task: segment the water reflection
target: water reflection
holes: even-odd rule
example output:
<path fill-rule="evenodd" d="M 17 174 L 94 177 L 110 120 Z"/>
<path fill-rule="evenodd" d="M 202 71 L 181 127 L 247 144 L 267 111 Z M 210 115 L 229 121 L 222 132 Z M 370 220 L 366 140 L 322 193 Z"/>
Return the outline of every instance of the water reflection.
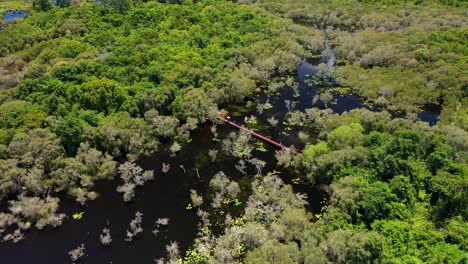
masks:
<path fill-rule="evenodd" d="M 28 11 L 22 10 L 9 10 L 11 11 L 7 11 L 3 16 L 4 20 L 9 21 L 20 18 L 25 18 L 28 13 Z"/>
<path fill-rule="evenodd" d="M 336 55 L 335 51 L 331 49 L 328 49 L 327 62 L 327 70 L 330 71 L 331 71 L 334 66 L 335 65 Z"/>
<path fill-rule="evenodd" d="M 438 122 L 439 118 L 439 114 L 438 112 L 433 110 L 428 109 L 418 113 L 418 119 L 425 122 L 428 122 L 430 126 L 432 126 L 436 124 Z"/>

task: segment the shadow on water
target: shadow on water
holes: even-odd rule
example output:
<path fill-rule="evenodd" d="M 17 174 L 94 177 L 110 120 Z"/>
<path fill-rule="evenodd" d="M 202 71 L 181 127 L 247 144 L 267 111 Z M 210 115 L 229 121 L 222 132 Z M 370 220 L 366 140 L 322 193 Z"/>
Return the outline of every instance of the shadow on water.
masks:
<path fill-rule="evenodd" d="M 428 122 L 430 126 L 432 126 L 436 124 L 438 122 L 440 113 L 440 108 L 441 107 L 433 105 L 435 106 L 427 106 L 422 110 L 424 111 L 419 112 L 417 116 L 418 119 L 425 122 Z"/>
<path fill-rule="evenodd" d="M 22 10 L 11 10 L 4 13 L 3 18 L 4 20 L 9 21 L 20 18 L 25 18 L 28 13 L 28 11 Z"/>
<path fill-rule="evenodd" d="M 417 113 L 416 118 L 417 121 L 427 122 L 430 126 L 432 126 L 436 125 L 439 120 L 440 112 L 441 110 L 439 106 L 434 105 L 430 105 L 430 106 L 423 107 L 423 110 Z M 405 113 L 395 112 L 389 111 L 392 119 L 400 118 L 404 118 L 406 117 Z"/>

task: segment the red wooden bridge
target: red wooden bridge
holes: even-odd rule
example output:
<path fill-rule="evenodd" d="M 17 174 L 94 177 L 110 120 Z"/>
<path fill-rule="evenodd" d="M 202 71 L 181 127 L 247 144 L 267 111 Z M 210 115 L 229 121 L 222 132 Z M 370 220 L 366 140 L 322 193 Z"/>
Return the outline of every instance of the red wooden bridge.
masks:
<path fill-rule="evenodd" d="M 287 147 L 280 143 L 266 137 L 242 125 L 236 123 L 225 118 L 221 116 L 217 116 L 217 119 L 235 127 L 255 136 L 258 138 L 278 147 L 282 149 L 287 150 L 295 154 L 299 154 L 300 152 L 292 147 Z"/>

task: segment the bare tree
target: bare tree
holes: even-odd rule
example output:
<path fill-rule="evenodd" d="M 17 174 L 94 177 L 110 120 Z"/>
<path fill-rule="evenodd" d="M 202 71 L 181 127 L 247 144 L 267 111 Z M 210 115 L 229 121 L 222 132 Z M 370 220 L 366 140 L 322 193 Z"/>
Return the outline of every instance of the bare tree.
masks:
<path fill-rule="evenodd" d="M 245 117 L 244 120 L 246 123 L 250 123 L 255 124 L 257 121 L 257 117 L 253 115 L 249 116 L 251 117 Z"/>
<path fill-rule="evenodd" d="M 227 228 L 231 227 L 235 222 L 235 221 L 229 213 L 226 214 L 228 215 L 226 215 L 224 223 Z"/>
<path fill-rule="evenodd" d="M 168 245 L 166 245 L 166 250 L 168 254 L 169 259 L 170 261 L 174 261 L 178 258 L 180 253 L 179 251 L 179 247 L 177 242 L 172 242 Z"/>
<path fill-rule="evenodd" d="M 231 181 L 227 187 L 225 188 L 227 193 L 231 199 L 236 199 L 238 194 L 240 193 L 240 187 L 238 183 L 234 181 Z"/>
<path fill-rule="evenodd" d="M 124 184 L 117 187 L 117 191 L 121 193 L 123 193 L 123 199 L 126 203 L 127 202 L 131 201 L 134 197 L 135 195 L 134 190 L 136 186 L 134 183 L 124 183 Z"/>
<path fill-rule="evenodd" d="M 286 106 L 286 107 L 288 110 L 289 113 L 292 109 L 291 105 L 291 101 L 290 100 L 286 100 L 284 101 Z"/>
<path fill-rule="evenodd" d="M 250 157 L 252 152 L 254 148 L 250 143 L 251 135 L 247 132 L 243 131 L 239 131 L 239 133 L 231 132 L 226 138 L 222 140 L 222 147 L 226 154 L 241 158 Z"/>
<path fill-rule="evenodd" d="M 127 236 L 125 239 L 125 241 L 130 242 L 132 242 L 134 237 L 143 232 L 143 229 L 141 225 L 142 221 L 142 218 L 143 214 L 138 211 L 137 211 L 135 215 L 135 218 L 131 220 L 130 225 L 130 229 L 127 229 Z"/>
<path fill-rule="evenodd" d="M 262 171 L 266 164 L 266 162 L 256 158 L 253 158 L 249 160 L 249 164 L 250 163 L 255 166 L 257 173 L 257 175 L 261 175 Z"/>
<path fill-rule="evenodd" d="M 60 214 L 52 213 L 50 218 L 49 219 L 49 224 L 54 227 L 56 227 L 61 226 L 66 215 L 64 214 Z"/>
<path fill-rule="evenodd" d="M 151 180 L 155 179 L 154 178 L 154 171 L 152 170 L 147 170 L 149 171 L 144 171 L 141 177 L 141 178 L 143 181 L 144 182 Z"/>
<path fill-rule="evenodd" d="M 158 218 L 156 222 L 156 224 L 163 226 L 167 226 L 169 223 L 170 219 L 168 218 Z"/>
<path fill-rule="evenodd" d="M 162 166 L 162 172 L 166 174 L 167 173 L 168 173 L 170 169 L 170 165 L 165 163 L 163 163 Z"/>
<path fill-rule="evenodd" d="M 21 231 L 21 229 L 17 228 L 13 233 L 5 235 L 3 238 L 4 241 L 10 241 L 10 239 L 13 243 L 17 243 L 24 239 L 24 235 Z"/>
<path fill-rule="evenodd" d="M 315 105 L 319 100 L 319 95 L 315 94 L 317 95 L 313 95 L 315 96 L 312 98 L 312 105 Z"/>
<path fill-rule="evenodd" d="M 160 228 L 156 227 L 152 230 L 153 235 L 154 235 L 156 238 L 159 233 L 159 229 Z"/>
<path fill-rule="evenodd" d="M 143 172 L 143 170 L 140 166 L 136 165 L 134 161 L 132 160 L 128 161 L 127 161 L 119 166 L 118 169 L 118 170 L 123 181 L 128 182 L 134 177 L 140 176 Z"/>
<path fill-rule="evenodd" d="M 218 134 L 217 133 L 217 128 L 216 124 L 213 124 L 210 128 L 210 130 L 212 133 L 215 139 L 216 137 L 217 139 Z"/>
<path fill-rule="evenodd" d="M 103 232 L 100 236 L 100 241 L 102 245 L 107 246 L 112 242 L 111 234 L 110 233 L 110 229 L 106 228 L 105 228 L 101 231 Z"/>
<path fill-rule="evenodd" d="M 218 150 L 214 149 L 210 149 L 208 152 L 208 156 L 210 157 L 211 161 L 211 162 L 215 162 L 216 158 L 217 158 Z"/>
<path fill-rule="evenodd" d="M 334 98 L 332 93 L 331 93 L 328 91 L 325 92 L 321 94 L 320 95 L 320 99 L 324 104 L 326 109 L 327 107 L 328 109 L 328 103 Z"/>
<path fill-rule="evenodd" d="M 279 122 L 276 118 L 272 116 L 273 117 L 268 118 L 267 120 L 270 124 L 271 126 L 276 127 Z"/>
<path fill-rule="evenodd" d="M 78 189 L 77 190 L 75 194 L 76 196 L 76 201 L 80 203 L 83 207 L 85 205 L 88 199 L 87 199 L 86 195 L 86 191 L 84 189 L 80 188 Z"/>
<path fill-rule="evenodd" d="M 289 100 L 285 100 L 284 102 L 285 102 L 286 107 L 288 110 L 288 112 L 290 112 L 296 107 L 297 103 L 297 102 Z"/>
<path fill-rule="evenodd" d="M 117 191 L 123 193 L 123 198 L 126 203 L 132 200 L 134 196 L 134 189 L 138 186 L 142 186 L 145 182 L 154 178 L 154 171 L 144 171 L 141 167 L 137 165 L 132 160 L 124 163 L 119 166 L 119 170 L 121 177 L 124 182 L 123 184 L 117 187 Z"/>
<path fill-rule="evenodd" d="M 235 165 L 236 169 L 240 172 L 245 175 L 246 173 L 245 171 L 246 167 L 245 162 L 244 160 L 240 160 L 239 159 L 238 164 Z"/>
<path fill-rule="evenodd" d="M 155 223 L 155 226 L 152 232 L 156 238 L 157 234 L 158 235 L 161 226 L 168 226 L 169 222 L 169 218 L 158 218 Z"/>
<path fill-rule="evenodd" d="M 68 252 L 73 263 L 74 262 L 75 262 L 85 255 L 85 247 L 83 243 L 81 245 L 74 249 Z"/>
<path fill-rule="evenodd" d="M 213 195 L 212 200 L 211 207 L 216 208 L 220 208 L 222 204 L 223 198 L 223 196 L 221 192 L 217 192 Z"/>
<path fill-rule="evenodd" d="M 256 109 L 259 115 L 262 115 L 264 111 L 264 105 L 260 103 L 258 104 L 257 105 Z"/>
<path fill-rule="evenodd" d="M 298 95 L 299 93 L 299 87 L 297 83 L 295 84 L 291 86 L 290 86 L 294 92 L 294 94 Z"/>
<path fill-rule="evenodd" d="M 186 169 L 185 169 L 184 165 L 183 166 L 182 164 L 178 166 L 183 170 L 184 174 L 186 173 Z"/>
<path fill-rule="evenodd" d="M 199 195 L 198 194 L 196 190 L 191 189 L 190 192 L 191 192 L 190 195 L 192 202 L 192 203 L 194 207 L 198 207 L 202 205 L 203 203 L 203 197 Z"/>
<path fill-rule="evenodd" d="M 288 149 L 283 149 L 275 152 L 275 157 L 277 160 L 277 164 L 281 166 L 288 167 L 290 167 L 293 160 L 293 156 L 290 150 Z"/>
<path fill-rule="evenodd" d="M 180 144 L 176 141 L 173 141 L 175 142 L 171 145 L 170 149 L 169 149 L 172 154 L 171 155 L 171 156 L 175 156 L 177 152 L 178 152 L 182 149 L 181 148 Z"/>

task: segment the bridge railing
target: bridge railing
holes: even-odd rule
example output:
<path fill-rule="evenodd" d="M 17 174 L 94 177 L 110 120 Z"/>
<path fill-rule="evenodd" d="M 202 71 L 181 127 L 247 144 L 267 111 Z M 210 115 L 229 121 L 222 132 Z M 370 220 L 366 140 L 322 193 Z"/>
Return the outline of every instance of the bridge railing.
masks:
<path fill-rule="evenodd" d="M 284 146 L 282 143 L 277 142 L 250 129 L 240 124 L 238 124 L 225 118 L 221 116 L 217 116 L 217 119 L 224 122 L 229 124 L 237 128 L 247 132 L 257 137 L 258 138 L 278 147 L 282 149 L 290 151 L 295 154 L 299 154 L 300 152 L 293 148 Z"/>

